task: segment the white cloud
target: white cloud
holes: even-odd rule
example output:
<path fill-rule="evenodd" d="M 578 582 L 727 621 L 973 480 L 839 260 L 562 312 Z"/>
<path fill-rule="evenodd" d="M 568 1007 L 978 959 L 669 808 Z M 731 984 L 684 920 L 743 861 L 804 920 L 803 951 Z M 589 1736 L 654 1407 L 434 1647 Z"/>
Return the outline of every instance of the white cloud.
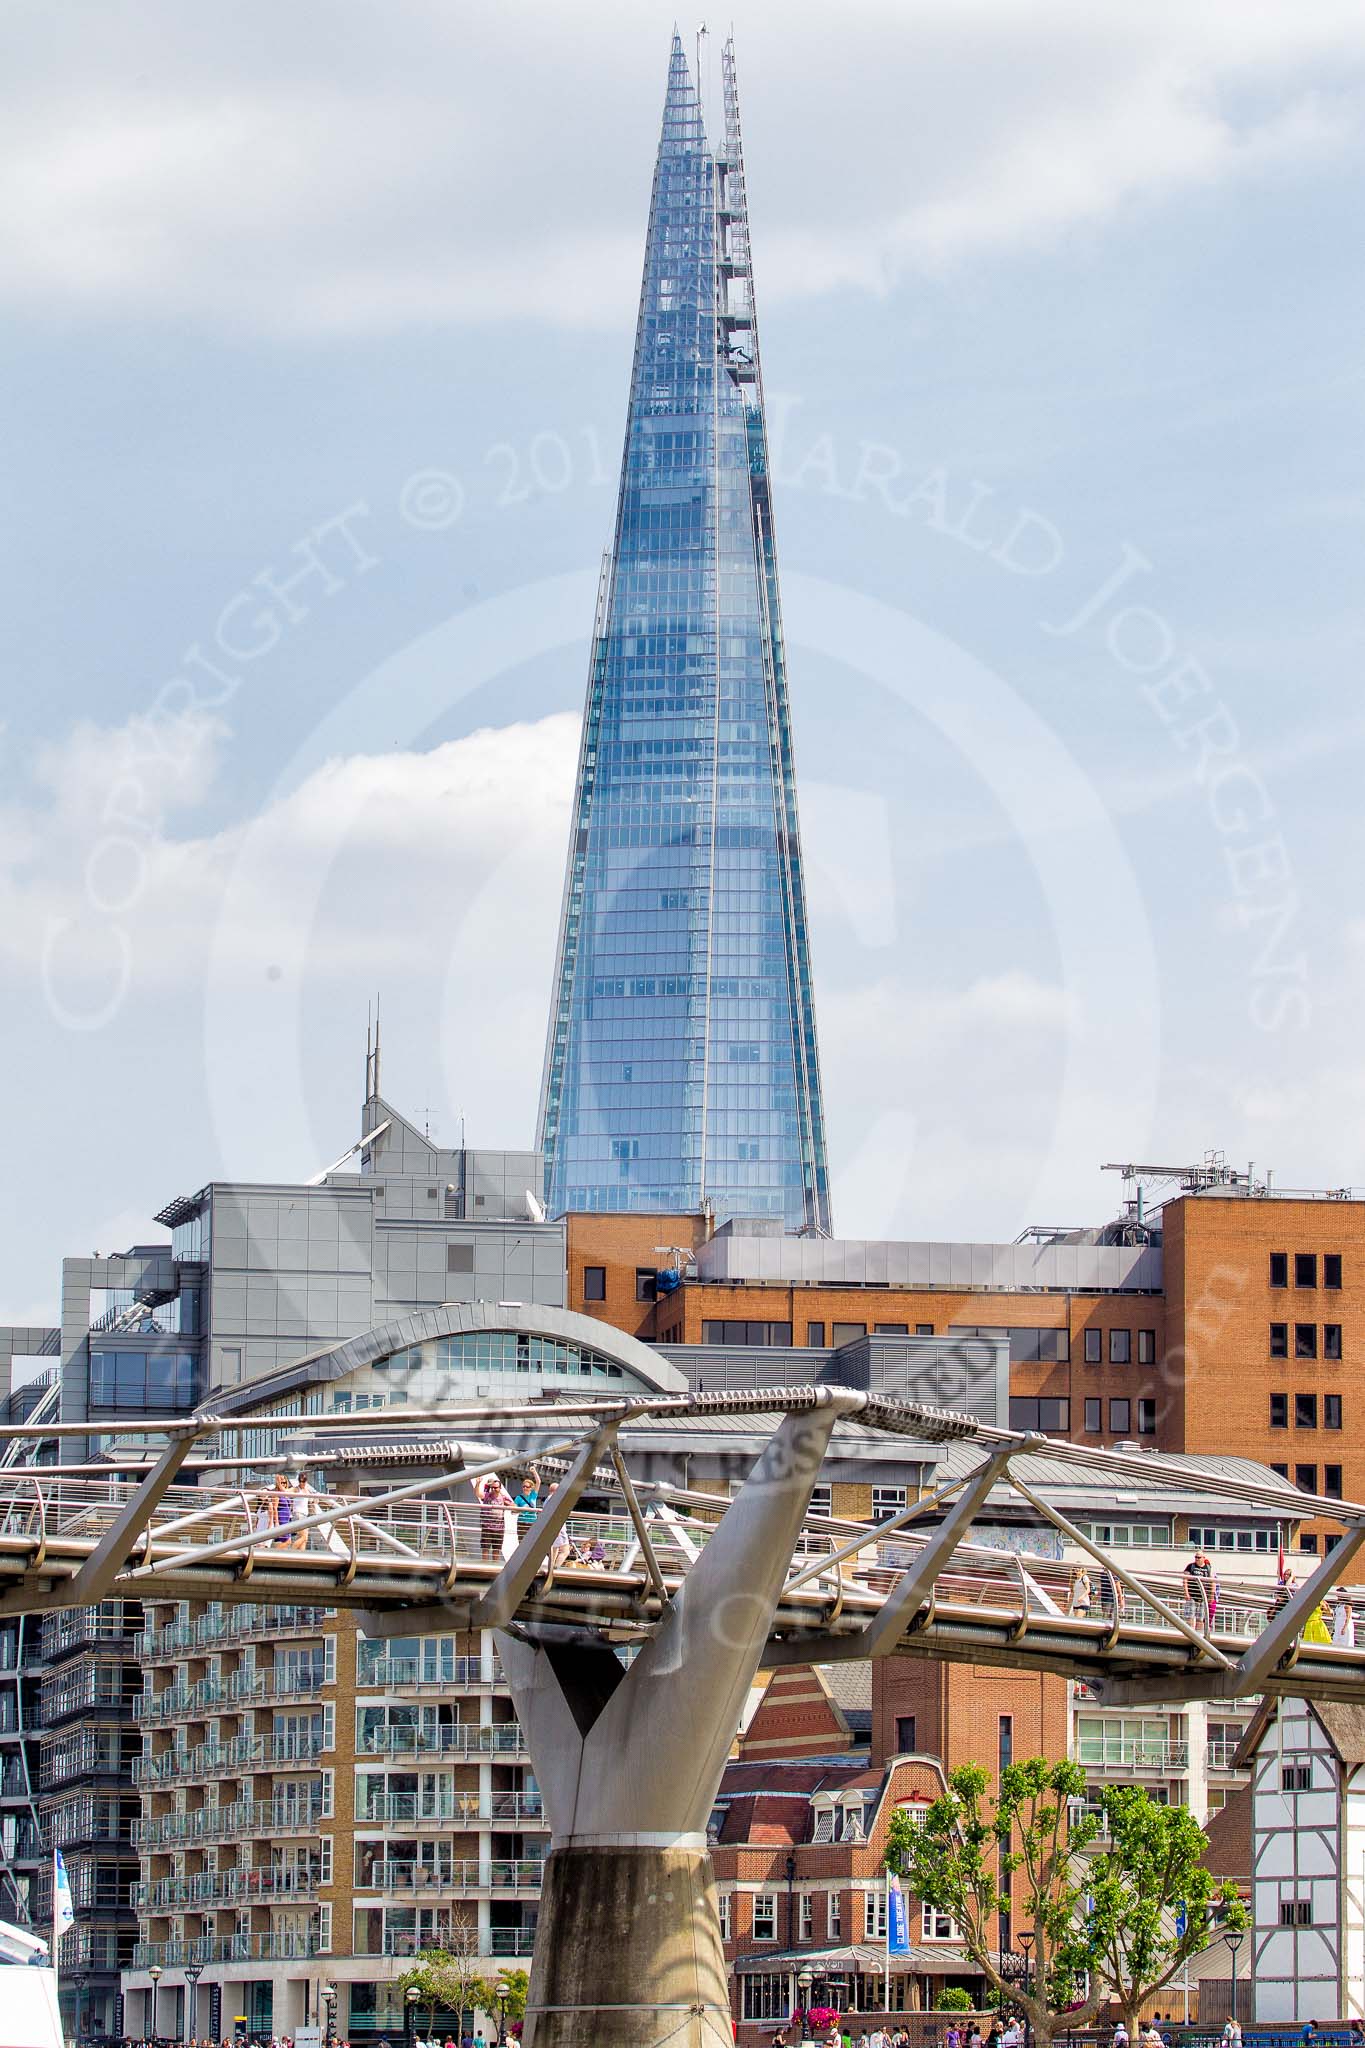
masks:
<path fill-rule="evenodd" d="M 291 333 L 530 318 L 619 330 L 638 288 L 641 220 L 662 89 L 669 16 L 663 8 L 531 0 L 516 9 L 450 10 L 436 0 L 397 0 L 380 14 L 304 5 L 285 17 L 253 0 L 225 15 L 155 3 L 94 19 L 74 42 L 53 13 L 34 10 L 9 40 L 0 162 L 0 295 L 46 312 L 93 311 Z M 1365 65 L 1365 16 L 1356 4 L 1209 1 L 1198 9 L 1128 0 L 1082 11 L 1069 0 L 974 0 L 938 13 L 870 0 L 836 12 L 807 0 L 751 0 L 737 22 L 764 296 L 892 286 L 906 271 L 1044 239 L 1221 179 L 1277 173 L 1346 144 Z"/>

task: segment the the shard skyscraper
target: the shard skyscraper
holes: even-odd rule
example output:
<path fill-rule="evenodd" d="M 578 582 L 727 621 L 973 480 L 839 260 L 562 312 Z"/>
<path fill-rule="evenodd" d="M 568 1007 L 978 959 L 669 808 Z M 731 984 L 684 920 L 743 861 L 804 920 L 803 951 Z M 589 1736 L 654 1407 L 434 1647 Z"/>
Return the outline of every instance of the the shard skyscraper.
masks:
<path fill-rule="evenodd" d="M 733 52 L 723 51 L 724 137 L 711 145 L 683 47 L 675 33 L 649 222 L 614 543 L 605 562 L 593 646 L 540 1114 L 550 1211 L 691 1211 L 779 1219 L 789 1229 L 830 1226 L 825 1140 Z"/>

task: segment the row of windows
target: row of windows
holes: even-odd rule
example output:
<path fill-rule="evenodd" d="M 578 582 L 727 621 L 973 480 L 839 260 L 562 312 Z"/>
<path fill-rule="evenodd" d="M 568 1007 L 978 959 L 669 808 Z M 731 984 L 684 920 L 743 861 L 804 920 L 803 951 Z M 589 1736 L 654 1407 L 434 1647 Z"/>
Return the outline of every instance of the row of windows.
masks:
<path fill-rule="evenodd" d="M 1319 1326 L 1310 1322 L 1294 1323 L 1294 1357 L 1304 1359 L 1319 1357 Z M 1342 1356 L 1342 1325 L 1334 1323 L 1326 1323 L 1321 1326 L 1321 1357 L 1330 1360 L 1340 1360 Z M 1289 1324 L 1282 1322 L 1272 1322 L 1269 1326 L 1269 1351 L 1271 1357 L 1287 1357 L 1289 1353 Z"/>
<path fill-rule="evenodd" d="M 1108 1402 L 1107 1424 L 1104 1419 L 1104 1403 L 1099 1397 L 1087 1397 L 1084 1402 L 1084 1430 L 1089 1434 L 1109 1433 L 1126 1436 L 1133 1429 L 1133 1409 L 1136 1404 L 1138 1435 L 1156 1434 L 1156 1403 L 1154 1398 L 1140 1398 L 1135 1404 L 1127 1397 L 1111 1397 Z M 1063 1435 L 1071 1429 L 1071 1401 L 1066 1397 L 1027 1397 L 1011 1396 L 1009 1404 L 1009 1420 L 1011 1428 Z"/>
<path fill-rule="evenodd" d="M 1189 1543 L 1205 1550 L 1226 1550 L 1268 1552 L 1277 1549 L 1278 1532 L 1270 1527 L 1255 1528 L 1191 1524 L 1188 1533 Z"/>
<path fill-rule="evenodd" d="M 756 1942 L 776 1942 L 779 1937 L 779 1894 L 759 1893 L 752 1896 L 751 1938 Z M 864 1903 L 863 1939 L 883 1942 L 886 1937 L 886 1893 L 880 1889 L 861 1893 Z M 949 1916 L 940 1909 L 924 1902 L 921 1909 L 921 1938 L 926 1941 L 948 1941 L 957 1939 L 957 1929 Z M 814 1894 L 797 1894 L 798 1927 L 792 1931 L 798 1939 L 808 1941 L 814 1937 Z M 826 1894 L 826 1937 L 839 1938 L 842 1932 L 842 1897 L 834 1891 Z M 719 1899 L 722 1940 L 729 1941 L 734 1937 L 733 1895 L 725 1894 Z M 750 1984 L 764 1980 L 745 1977 L 746 2001 Z M 785 2000 L 787 1979 L 783 1979 Z"/>
<path fill-rule="evenodd" d="M 1139 1364 L 1155 1363 L 1156 1351 L 1156 1332 L 1150 1329 L 1141 1329 L 1134 1333 L 1127 1328 L 1112 1328 L 1107 1332 L 1108 1344 L 1108 1363 L 1113 1364 L 1129 1364 L 1133 1359 L 1132 1341 L 1135 1333 L 1137 1339 L 1136 1359 Z M 1099 1364 L 1103 1362 L 1102 1353 L 1105 1333 L 1096 1329 L 1088 1329 L 1083 1333 L 1084 1343 L 1083 1355 L 1085 1364 Z"/>
<path fill-rule="evenodd" d="M 1312 1392 L 1294 1393 L 1294 1427 L 1304 1429 L 1316 1429 L 1319 1425 L 1319 1396 Z M 1344 1426 L 1341 1394 L 1329 1393 L 1321 1396 L 1322 1428 L 1330 1430 L 1339 1430 Z M 1289 1426 L 1289 1395 L 1285 1392 L 1272 1392 L 1269 1397 L 1270 1428 L 1283 1429 Z"/>
<path fill-rule="evenodd" d="M 1293 1283 L 1296 1288 L 1316 1288 L 1319 1283 L 1319 1256 L 1314 1253 L 1294 1253 L 1293 1258 Z M 1269 1255 L 1269 1281 L 1272 1288 L 1286 1288 L 1290 1283 L 1290 1254 L 1272 1251 Z M 1324 1253 L 1321 1257 L 1321 1283 L 1324 1288 L 1340 1289 L 1342 1285 L 1342 1255 Z"/>
<path fill-rule="evenodd" d="M 1318 1485 L 1318 1465 L 1298 1462 L 1293 1468 L 1294 1484 L 1302 1490 L 1334 1499 L 1341 1499 L 1343 1470 L 1341 1464 L 1331 1463 L 1322 1466 L 1322 1486 Z M 1269 1469 L 1284 1479 L 1289 1477 L 1289 1466 L 1285 1463 L 1273 1463 Z M 1300 1547 L 1306 1551 L 1316 1551 L 1318 1539 L 1314 1536 L 1301 1538 Z M 1340 1540 L 1339 1536 L 1328 1535 L 1326 1548 L 1333 1549 Z"/>

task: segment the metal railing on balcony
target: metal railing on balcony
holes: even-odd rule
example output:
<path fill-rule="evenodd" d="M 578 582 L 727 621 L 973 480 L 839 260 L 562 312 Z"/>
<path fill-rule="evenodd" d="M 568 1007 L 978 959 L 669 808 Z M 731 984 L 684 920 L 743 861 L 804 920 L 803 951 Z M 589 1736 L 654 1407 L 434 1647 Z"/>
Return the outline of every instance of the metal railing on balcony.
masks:
<path fill-rule="evenodd" d="M 175 1968 L 190 1963 L 212 1964 L 230 1962 L 307 1960 L 322 1954 L 317 1932 L 302 1933 L 282 1930 L 273 1933 L 201 1937 L 188 1940 L 140 1941 L 135 1946 L 129 1967 L 143 1971 L 154 1965 Z"/>
<path fill-rule="evenodd" d="M 166 1623 L 161 1628 L 145 1631 L 137 1639 L 137 1652 L 143 1663 L 155 1663 L 238 1644 L 311 1632 L 320 1629 L 330 1610 L 318 1605 L 267 1606 L 250 1603 L 191 1620 Z"/>
<path fill-rule="evenodd" d="M 132 1841 L 139 1849 L 233 1840 L 248 1837 L 317 1832 L 325 1813 L 321 1794 L 314 1801 L 241 1801 L 226 1805 L 209 1805 L 184 1814 L 173 1813 L 139 1820 L 133 1824 Z"/>
<path fill-rule="evenodd" d="M 503 1928 L 495 1927 L 490 1930 L 490 1951 L 494 1956 L 517 1957 L 530 1957 L 533 1952 L 536 1933 L 535 1928 Z"/>
<path fill-rule="evenodd" d="M 127 1769 L 124 1752 L 117 1736 L 107 1743 L 93 1733 L 68 1741 L 44 1745 L 39 1761 L 39 1785 L 44 1791 L 63 1783 L 89 1776 L 125 1777 Z"/>
<path fill-rule="evenodd" d="M 1144 1741 L 1115 1735 L 1102 1737 L 1079 1737 L 1076 1743 L 1076 1761 L 1088 1769 L 1117 1769 L 1140 1772 L 1181 1773 L 1188 1769 L 1189 1745 L 1185 1739 Z"/>
<path fill-rule="evenodd" d="M 471 1826 L 515 1823 L 536 1826 L 544 1824 L 543 1802 L 539 1793 L 495 1792 L 490 1794 L 372 1791 L 358 1801 L 355 1824 L 462 1825 Z"/>
<path fill-rule="evenodd" d="M 136 1885 L 132 1902 L 141 1911 L 156 1913 L 238 1905 L 268 1904 L 273 1901 L 314 1902 L 321 1879 L 321 1863 L 310 1866 L 269 1866 L 199 1873 L 184 1877 L 169 1877 Z"/>
<path fill-rule="evenodd" d="M 386 1656 L 362 1640 L 358 1647 L 357 1690 L 382 1690 L 415 1689 L 419 1691 L 444 1692 L 454 1687 L 505 1689 L 508 1682 L 500 1662 L 497 1658 L 455 1657 L 439 1665 L 419 1657 Z"/>
<path fill-rule="evenodd" d="M 327 1682 L 323 1664 L 240 1671 L 223 1678 L 205 1678 L 191 1684 L 179 1683 L 154 1694 L 145 1692 L 136 1699 L 135 1715 L 145 1725 L 161 1725 L 172 1721 L 300 1699 L 310 1699 L 321 1693 Z"/>
<path fill-rule="evenodd" d="M 39 1631 L 39 1653 L 49 1662 L 88 1645 L 110 1645 L 127 1641 L 131 1650 L 141 1626 L 141 1608 L 137 1602 L 107 1601 L 96 1606 L 61 1610 L 43 1617 Z"/>
<path fill-rule="evenodd" d="M 1212 1739 L 1208 1742 L 1206 1752 L 1206 1762 L 1209 1769 L 1228 1769 L 1233 1767 L 1235 1757 L 1240 1744 L 1240 1737 L 1237 1741 L 1222 1739 Z"/>
<path fill-rule="evenodd" d="M 129 1824 L 117 1798 L 94 1798 L 89 1796 L 68 1800 L 47 1812 L 43 1819 L 42 1831 L 44 1848 L 49 1851 L 83 1841 L 105 1842 L 134 1840 L 135 1823 Z"/>
<path fill-rule="evenodd" d="M 527 1755 L 525 1738 L 517 1722 L 492 1724 L 465 1723 L 433 1727 L 384 1724 L 363 1729 L 357 1741 L 357 1762 L 367 1755 L 438 1754 L 486 1754 Z"/>
<path fill-rule="evenodd" d="M 235 1738 L 225 1744 L 205 1743 L 191 1747 L 172 1747 L 155 1756 L 144 1755 L 134 1759 L 131 1776 L 135 1785 L 182 1783 L 224 1775 L 264 1763 L 267 1752 L 267 1738 L 244 1736 Z"/>
<path fill-rule="evenodd" d="M 136 1667 L 113 1663 L 108 1664 L 85 1663 L 45 1681 L 38 1690 L 39 1717 L 43 1723 L 50 1724 L 70 1714 L 98 1708 L 110 1713 L 122 1714 L 131 1708 L 134 1712 L 141 1696 L 135 1689 Z"/>
<path fill-rule="evenodd" d="M 357 1876 L 357 1889 L 424 1895 L 471 1891 L 538 1892 L 543 1880 L 543 1861 L 538 1857 L 514 1859 L 441 1859 L 433 1863 L 377 1859 L 367 1869 L 362 1858 Z"/>

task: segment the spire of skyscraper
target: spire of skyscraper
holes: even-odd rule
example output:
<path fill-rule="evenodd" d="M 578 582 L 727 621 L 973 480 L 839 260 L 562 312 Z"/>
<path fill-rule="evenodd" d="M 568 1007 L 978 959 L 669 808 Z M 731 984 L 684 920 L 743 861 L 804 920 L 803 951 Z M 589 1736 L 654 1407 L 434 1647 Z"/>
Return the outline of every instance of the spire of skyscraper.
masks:
<path fill-rule="evenodd" d="M 649 220 L 614 543 L 604 563 L 598 600 L 540 1112 L 550 1210 L 686 1211 L 710 1204 L 717 1217 L 766 1216 L 793 1228 L 830 1228 L 825 1142 L 733 49 L 723 50 L 724 138 L 713 150 L 681 41 L 675 31 Z"/>

